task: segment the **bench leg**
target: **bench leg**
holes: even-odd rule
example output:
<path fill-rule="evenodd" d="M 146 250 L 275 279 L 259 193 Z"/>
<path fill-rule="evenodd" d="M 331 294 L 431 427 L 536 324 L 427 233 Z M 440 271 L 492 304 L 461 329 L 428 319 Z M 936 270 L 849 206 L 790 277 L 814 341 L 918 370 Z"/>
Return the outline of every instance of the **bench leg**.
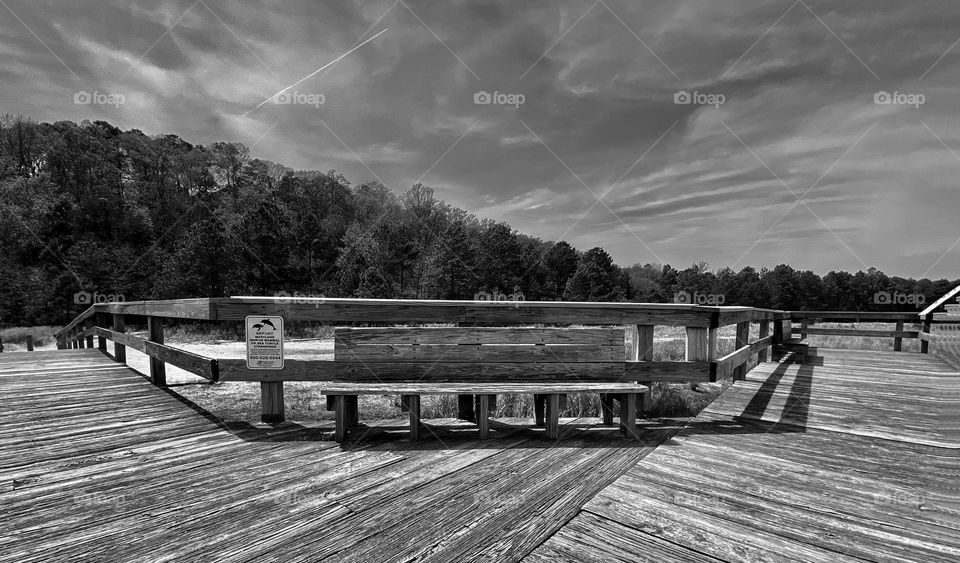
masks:
<path fill-rule="evenodd" d="M 548 439 L 555 440 L 559 439 L 559 425 L 560 403 L 560 394 L 550 394 L 546 396 L 546 404 L 545 423 L 546 435 Z"/>
<path fill-rule="evenodd" d="M 473 395 L 458 395 L 458 418 L 464 420 L 471 421 L 471 422 L 475 421 L 473 399 Z"/>
<path fill-rule="evenodd" d="M 477 422 L 479 429 L 479 437 L 481 440 L 485 440 L 489 438 L 489 421 L 490 399 L 491 395 L 478 395 L 479 406 L 476 412 Z"/>
<path fill-rule="evenodd" d="M 621 404 L 621 429 L 628 438 L 640 439 L 639 438 L 636 428 L 636 413 L 638 393 L 626 393 L 623 397 Z"/>
<path fill-rule="evenodd" d="M 403 397 L 406 401 L 409 407 L 410 439 L 412 441 L 418 441 L 420 432 L 420 395 L 404 395 Z"/>
<path fill-rule="evenodd" d="M 261 421 L 264 423 L 276 424 L 284 421 L 284 394 L 283 381 L 279 382 L 261 382 Z"/>
<path fill-rule="evenodd" d="M 349 426 L 347 408 L 347 403 L 346 396 L 337 394 L 334 398 L 335 424 L 335 433 L 334 437 L 336 442 L 344 442 L 347 438 Z"/>
<path fill-rule="evenodd" d="M 347 412 L 347 422 L 350 427 L 356 426 L 359 422 L 358 401 L 358 395 L 350 395 L 345 397 Z"/>
<path fill-rule="evenodd" d="M 490 413 L 494 412 L 496 408 L 496 395 L 494 394 L 492 395 L 488 395 L 489 399 L 488 403 L 487 412 Z M 474 395 L 474 413 L 476 416 L 480 409 L 480 397 L 483 395 Z M 479 418 L 476 419 L 479 420 Z"/>
<path fill-rule="evenodd" d="M 600 405 L 603 423 L 605 426 L 613 426 L 613 399 L 611 395 L 606 393 L 600 393 Z"/>
<path fill-rule="evenodd" d="M 545 395 L 535 394 L 534 397 L 535 426 L 540 427 L 544 426 L 545 399 Z"/>

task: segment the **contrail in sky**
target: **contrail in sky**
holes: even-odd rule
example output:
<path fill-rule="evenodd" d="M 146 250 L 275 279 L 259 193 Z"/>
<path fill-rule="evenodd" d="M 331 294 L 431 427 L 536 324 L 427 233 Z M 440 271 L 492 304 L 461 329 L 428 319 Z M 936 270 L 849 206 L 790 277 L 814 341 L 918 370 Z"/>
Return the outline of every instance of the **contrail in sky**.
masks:
<path fill-rule="evenodd" d="M 366 40 L 352 48 L 340 56 L 306 76 L 294 83 L 286 87 L 269 97 L 252 109 L 242 114 L 244 116 L 268 103 L 272 99 L 312 77 L 342 59 L 387 31 L 389 28 L 384 29 Z"/>

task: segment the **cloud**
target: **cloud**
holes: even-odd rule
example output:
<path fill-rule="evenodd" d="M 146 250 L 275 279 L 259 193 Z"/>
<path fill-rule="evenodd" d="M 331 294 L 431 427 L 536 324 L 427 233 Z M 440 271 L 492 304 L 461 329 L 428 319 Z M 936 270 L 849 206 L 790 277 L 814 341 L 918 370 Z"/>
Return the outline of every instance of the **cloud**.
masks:
<path fill-rule="evenodd" d="M 407 1 L 242 3 L 237 1 L 83 2 L 7 1 L 24 23 L 6 17 L 0 31 L 6 54 L 0 73 L 4 110 L 48 120 L 102 119 L 152 134 L 173 132 L 196 144 L 230 139 L 254 145 L 253 155 L 299 168 L 338 169 L 358 184 L 378 177 L 400 192 L 421 179 L 446 200 L 549 241 L 562 237 L 584 249 L 603 243 L 619 263 L 650 262 L 771 265 L 787 261 L 818 271 L 874 265 L 896 275 L 919 275 L 936 262 L 930 276 L 960 277 L 960 247 L 940 259 L 958 237 L 960 141 L 956 108 L 960 48 L 951 51 L 960 19 L 960 5 L 857 0 L 841 4 L 746 1 L 645 3 L 610 0 L 592 6 L 578 2 L 450 2 Z M 389 31 L 297 87 L 299 93 L 324 95 L 324 104 L 256 105 L 386 27 Z M 93 89 L 126 93 L 130 102 L 118 107 L 73 105 L 73 92 Z M 876 91 L 924 94 L 922 107 L 873 104 Z M 679 90 L 725 96 L 720 107 L 673 103 Z M 474 104 L 475 92 L 522 93 L 523 105 Z"/>

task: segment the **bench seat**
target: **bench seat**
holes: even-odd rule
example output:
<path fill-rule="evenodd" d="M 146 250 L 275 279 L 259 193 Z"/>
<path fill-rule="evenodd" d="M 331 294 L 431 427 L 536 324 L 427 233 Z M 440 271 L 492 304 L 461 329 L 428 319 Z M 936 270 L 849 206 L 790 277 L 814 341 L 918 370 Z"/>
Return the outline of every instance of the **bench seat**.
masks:
<path fill-rule="evenodd" d="M 636 437 L 636 404 L 649 389 L 626 374 L 623 328 L 526 328 L 504 327 L 420 328 L 335 328 L 334 361 L 351 368 L 339 378 L 321 385 L 321 392 L 328 397 L 328 407 L 335 411 L 336 428 L 335 438 L 339 443 L 346 439 L 349 428 L 358 422 L 358 395 L 400 395 L 403 405 L 409 409 L 411 439 L 417 440 L 420 427 L 420 396 L 425 395 L 458 395 L 461 404 L 477 404 L 471 417 L 461 416 L 477 423 L 481 440 L 489 437 L 489 414 L 498 394 L 533 394 L 537 424 L 544 425 L 548 439 L 558 439 L 561 401 L 568 393 L 596 392 L 600 394 L 604 423 L 612 424 L 613 401 L 621 402 L 621 428 L 627 436 Z"/>
<path fill-rule="evenodd" d="M 646 393 L 649 387 L 635 383 L 574 382 L 512 383 L 507 382 L 431 383 L 362 383 L 334 382 L 321 385 L 321 392 L 326 395 L 362 395 L 369 394 L 380 395 L 389 394 L 412 395 L 475 394 L 560 394 L 586 392 L 611 393 Z"/>

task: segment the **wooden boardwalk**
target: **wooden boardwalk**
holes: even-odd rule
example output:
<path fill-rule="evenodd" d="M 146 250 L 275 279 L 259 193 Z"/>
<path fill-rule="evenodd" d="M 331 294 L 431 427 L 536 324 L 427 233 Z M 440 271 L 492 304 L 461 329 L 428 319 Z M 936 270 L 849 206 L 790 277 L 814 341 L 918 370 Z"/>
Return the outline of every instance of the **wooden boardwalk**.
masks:
<path fill-rule="evenodd" d="M 960 374 L 938 360 L 917 354 L 823 351 L 812 365 L 763 364 L 693 421 L 642 422 L 643 444 L 627 440 L 592 420 L 566 421 L 563 440 L 555 445 L 510 420 L 498 419 L 491 440 L 477 441 L 475 428 L 453 420 L 435 421 L 418 444 L 402 438 L 406 421 L 380 423 L 347 448 L 332 442 L 332 423 L 265 425 L 224 424 L 170 391 L 156 388 L 137 373 L 92 350 L 0 354 L 0 561 L 426 561 L 670 560 L 803 561 L 872 560 L 957 561 L 960 557 L 960 416 Z"/>
<path fill-rule="evenodd" d="M 912 561 L 960 561 L 960 378 L 960 374 L 935 358 L 914 354 L 821 349 L 808 365 L 763 364 L 729 390 L 683 430 L 593 498 L 579 514 L 524 561 L 590 560 L 595 561 Z"/>

